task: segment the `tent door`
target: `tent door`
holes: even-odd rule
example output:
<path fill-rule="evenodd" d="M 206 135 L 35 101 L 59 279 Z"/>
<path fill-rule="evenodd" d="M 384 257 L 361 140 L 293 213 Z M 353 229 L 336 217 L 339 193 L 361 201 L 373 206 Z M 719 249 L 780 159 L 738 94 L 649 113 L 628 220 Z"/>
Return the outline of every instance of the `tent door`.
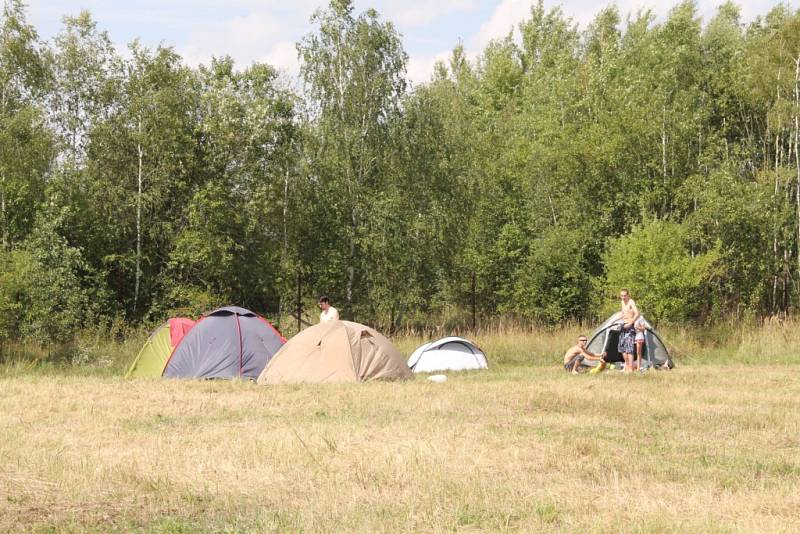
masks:
<path fill-rule="evenodd" d="M 623 362 L 624 360 L 618 349 L 619 336 L 620 332 L 609 328 L 606 332 L 606 341 L 604 346 L 604 350 L 607 354 L 604 361 L 611 362 Z"/>

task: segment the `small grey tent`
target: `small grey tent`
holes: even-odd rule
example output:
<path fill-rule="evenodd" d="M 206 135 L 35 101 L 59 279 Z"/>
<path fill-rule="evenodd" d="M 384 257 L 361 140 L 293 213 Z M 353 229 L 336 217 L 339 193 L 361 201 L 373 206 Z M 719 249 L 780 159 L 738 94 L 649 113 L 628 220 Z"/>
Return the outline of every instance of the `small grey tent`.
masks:
<path fill-rule="evenodd" d="M 587 350 L 596 354 L 607 352 L 605 359 L 608 362 L 620 362 L 624 361 L 618 350 L 618 344 L 621 325 L 621 313 L 616 313 L 604 322 L 591 337 L 587 346 Z M 664 343 L 647 320 L 643 317 L 646 326 L 645 335 L 645 343 L 642 356 L 643 368 L 662 367 L 666 366 L 670 368 L 675 367 Z M 593 366 L 597 363 L 586 360 L 585 365 Z"/>
<path fill-rule="evenodd" d="M 256 379 L 269 361 L 286 342 L 285 338 L 264 318 L 246 309 L 232 306 L 218 309 L 204 315 L 184 337 L 172 353 L 164 369 L 162 376 L 170 378 L 239 378 Z"/>

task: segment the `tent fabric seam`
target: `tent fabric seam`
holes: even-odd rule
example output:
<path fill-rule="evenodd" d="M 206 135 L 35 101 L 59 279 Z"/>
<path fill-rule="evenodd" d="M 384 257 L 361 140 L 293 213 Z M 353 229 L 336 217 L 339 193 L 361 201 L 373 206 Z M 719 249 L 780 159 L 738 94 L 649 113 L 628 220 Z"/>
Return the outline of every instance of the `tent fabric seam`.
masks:
<path fill-rule="evenodd" d="M 242 378 L 243 368 L 243 346 L 242 333 L 240 324 L 239 319 L 239 313 L 234 313 L 233 315 L 236 323 L 237 333 L 239 341 L 239 348 L 240 352 L 239 361 L 239 377 Z"/>

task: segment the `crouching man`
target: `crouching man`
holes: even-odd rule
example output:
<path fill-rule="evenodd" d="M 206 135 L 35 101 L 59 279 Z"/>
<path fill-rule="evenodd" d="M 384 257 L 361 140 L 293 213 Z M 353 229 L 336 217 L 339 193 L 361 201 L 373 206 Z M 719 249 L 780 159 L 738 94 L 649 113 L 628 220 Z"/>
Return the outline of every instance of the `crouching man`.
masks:
<path fill-rule="evenodd" d="M 574 374 L 579 374 L 579 368 L 584 365 L 584 360 L 598 361 L 601 368 L 605 366 L 604 360 L 605 352 L 599 355 L 590 352 L 586 350 L 587 338 L 584 336 L 578 336 L 577 344 L 567 350 L 564 356 L 564 366 L 565 370 Z"/>

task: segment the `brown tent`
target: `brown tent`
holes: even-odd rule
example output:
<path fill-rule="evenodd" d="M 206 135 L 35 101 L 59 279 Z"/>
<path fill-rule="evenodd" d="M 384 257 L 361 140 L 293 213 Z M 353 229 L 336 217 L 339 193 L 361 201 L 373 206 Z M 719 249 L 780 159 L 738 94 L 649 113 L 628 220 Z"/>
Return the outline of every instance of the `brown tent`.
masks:
<path fill-rule="evenodd" d="M 331 321 L 310 327 L 289 340 L 275 355 L 258 378 L 258 384 L 268 384 L 310 382 L 352 382 L 381 379 L 386 380 L 407 379 L 413 376 L 405 360 L 389 340 L 373 329 L 357 323 L 346 321 Z"/>

